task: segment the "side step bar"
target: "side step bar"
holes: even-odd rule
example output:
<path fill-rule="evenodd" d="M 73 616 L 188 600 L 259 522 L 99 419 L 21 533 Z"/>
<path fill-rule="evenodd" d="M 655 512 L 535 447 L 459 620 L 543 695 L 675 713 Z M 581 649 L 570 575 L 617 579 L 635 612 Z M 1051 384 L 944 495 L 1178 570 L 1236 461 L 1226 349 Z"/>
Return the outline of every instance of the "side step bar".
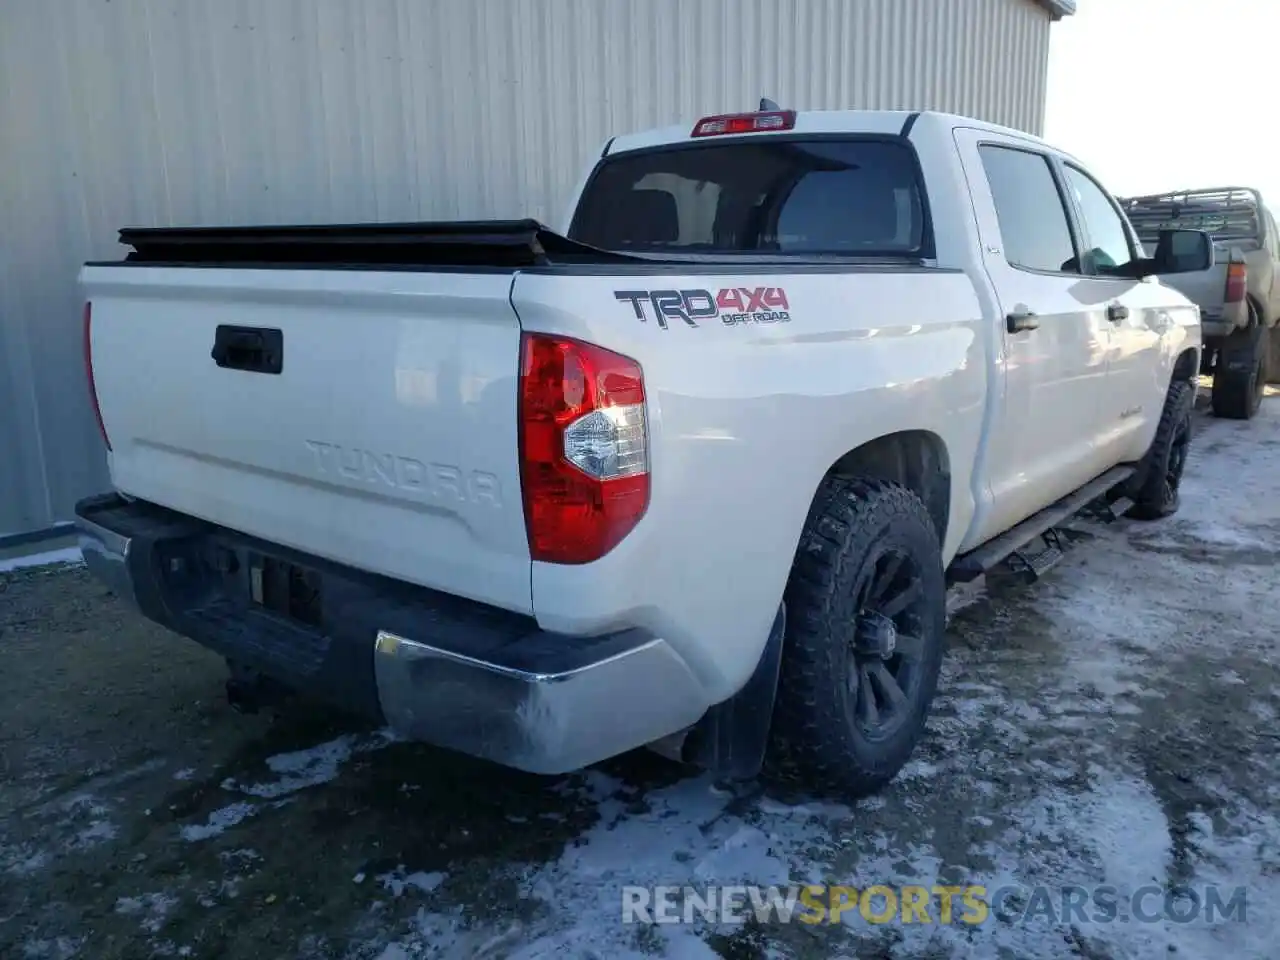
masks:
<path fill-rule="evenodd" d="M 1092 501 L 1132 477 L 1136 470 L 1134 465 L 1115 467 L 1009 530 L 969 552 L 956 557 L 947 570 L 948 583 L 966 583 L 976 579 L 1050 529 L 1079 512 Z"/>
<path fill-rule="evenodd" d="M 1024 573 L 1029 580 L 1033 582 L 1043 577 L 1065 557 L 1065 544 L 1057 529 L 1052 527 L 1042 534 L 1043 547 L 1037 551 L 1032 551 L 1029 544 L 1025 547 L 1014 551 L 1005 561 L 1015 570 Z"/>

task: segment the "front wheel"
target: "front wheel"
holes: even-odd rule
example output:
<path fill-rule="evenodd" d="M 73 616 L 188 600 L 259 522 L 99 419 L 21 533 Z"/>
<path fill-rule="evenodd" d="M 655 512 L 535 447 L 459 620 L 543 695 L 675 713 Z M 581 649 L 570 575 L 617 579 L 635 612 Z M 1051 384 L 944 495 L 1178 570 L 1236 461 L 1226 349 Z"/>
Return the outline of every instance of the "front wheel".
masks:
<path fill-rule="evenodd" d="M 1188 455 L 1192 433 L 1192 414 L 1195 392 L 1190 382 L 1176 381 L 1170 386 L 1154 440 L 1139 469 L 1139 484 L 1133 496 L 1134 505 L 1129 514 L 1138 519 L 1157 519 L 1171 515 L 1177 510 L 1180 502 L 1180 486 Z"/>
<path fill-rule="evenodd" d="M 916 494 L 893 482 L 831 478 L 824 483 L 810 510 L 786 593 L 788 623 L 774 724 L 775 750 L 783 761 L 794 763 L 811 782 L 857 797 L 877 791 L 892 780 L 905 763 L 921 737 L 940 671 L 944 642 L 946 591 L 938 534 L 926 508 Z"/>

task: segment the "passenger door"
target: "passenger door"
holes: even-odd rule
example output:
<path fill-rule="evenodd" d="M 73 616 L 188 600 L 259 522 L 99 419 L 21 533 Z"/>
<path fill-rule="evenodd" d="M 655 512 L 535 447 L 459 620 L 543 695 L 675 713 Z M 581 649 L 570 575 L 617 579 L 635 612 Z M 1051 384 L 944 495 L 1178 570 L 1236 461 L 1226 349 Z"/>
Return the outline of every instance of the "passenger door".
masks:
<path fill-rule="evenodd" d="M 1109 364 L 1102 396 L 1104 403 L 1104 426 L 1099 445 L 1109 464 L 1139 460 L 1150 443 L 1163 408 L 1167 385 L 1160 357 L 1162 335 L 1174 325 L 1167 311 L 1180 297 L 1153 277 L 1141 281 L 1115 275 L 1144 253 L 1111 195 L 1087 172 L 1071 161 L 1062 161 L 1062 175 L 1077 216 L 1084 250 L 1080 265 L 1085 277 L 1081 284 L 1082 297 L 1088 305 L 1100 305 L 1110 328 Z"/>
<path fill-rule="evenodd" d="M 1035 142 L 962 127 L 955 134 L 964 165 L 978 225 L 983 264 L 997 295 L 1000 320 L 998 366 L 1004 373 L 1004 388 L 989 422 L 983 467 L 991 493 L 991 508 L 976 523 L 962 549 L 972 547 L 1013 526 L 1109 468 L 1100 442 L 1111 414 L 1103 400 L 1112 330 L 1099 294 L 1080 273 L 1078 240 L 1053 157 Z"/>

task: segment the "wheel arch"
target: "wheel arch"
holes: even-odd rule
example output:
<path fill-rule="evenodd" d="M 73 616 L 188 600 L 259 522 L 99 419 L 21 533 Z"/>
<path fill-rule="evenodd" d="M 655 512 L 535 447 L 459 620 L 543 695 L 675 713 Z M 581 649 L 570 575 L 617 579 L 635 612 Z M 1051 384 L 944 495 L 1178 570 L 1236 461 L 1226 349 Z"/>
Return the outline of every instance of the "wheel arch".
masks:
<path fill-rule="evenodd" d="M 1267 328 L 1267 311 L 1261 300 L 1253 292 L 1246 292 L 1246 300 L 1251 311 L 1250 326 L 1259 325 Z"/>
<path fill-rule="evenodd" d="M 710 710 L 697 724 L 664 750 L 729 778 L 752 777 L 761 769 L 770 732 L 782 658 L 787 611 L 783 601 L 754 673 L 738 693 Z M 828 467 L 810 496 L 806 511 L 811 511 L 832 478 L 886 481 L 899 484 L 919 496 L 934 525 L 940 546 L 944 542 L 950 517 L 951 461 L 945 441 L 930 430 L 910 429 L 881 435 L 843 453 Z M 797 544 L 802 533 L 796 530 Z"/>
<path fill-rule="evenodd" d="M 1175 361 L 1171 381 L 1176 382 L 1182 380 L 1190 381 L 1195 379 L 1199 372 L 1200 362 L 1197 349 L 1193 347 L 1188 347 L 1181 352 Z"/>
<path fill-rule="evenodd" d="M 933 521 L 940 542 L 945 544 L 950 516 L 952 474 L 950 458 L 945 442 L 937 434 L 927 430 L 904 430 L 872 439 L 841 455 L 825 473 L 823 483 L 829 477 L 862 478 L 899 483 L 920 497 Z"/>

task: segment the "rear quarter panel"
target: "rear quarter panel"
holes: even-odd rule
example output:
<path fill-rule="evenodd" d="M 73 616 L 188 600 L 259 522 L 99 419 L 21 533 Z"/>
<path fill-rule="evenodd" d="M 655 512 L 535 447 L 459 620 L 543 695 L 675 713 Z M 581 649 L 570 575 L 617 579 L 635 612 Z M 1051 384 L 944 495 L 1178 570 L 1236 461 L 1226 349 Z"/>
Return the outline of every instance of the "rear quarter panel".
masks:
<path fill-rule="evenodd" d="M 951 513 L 944 553 L 949 561 L 974 510 L 970 474 L 979 438 L 988 382 L 981 309 L 971 280 L 962 273 L 888 268 L 875 271 L 636 276 L 530 273 L 517 277 L 512 299 L 524 330 L 578 337 L 635 358 L 644 370 L 649 422 L 652 489 L 649 510 L 635 531 L 601 561 L 577 567 L 533 563 L 532 580 L 534 613 L 544 628 L 585 634 L 628 625 L 647 627 L 668 640 L 700 675 L 712 702 L 734 694 L 754 669 L 785 587 L 808 507 L 825 473 L 842 455 L 877 437 L 908 430 L 931 431 L 943 441 L 950 457 Z M 642 304 L 645 320 L 617 292 L 652 290 L 754 290 L 766 286 L 785 291 L 788 321 L 727 323 L 721 316 L 656 323 L 651 304 Z"/>

